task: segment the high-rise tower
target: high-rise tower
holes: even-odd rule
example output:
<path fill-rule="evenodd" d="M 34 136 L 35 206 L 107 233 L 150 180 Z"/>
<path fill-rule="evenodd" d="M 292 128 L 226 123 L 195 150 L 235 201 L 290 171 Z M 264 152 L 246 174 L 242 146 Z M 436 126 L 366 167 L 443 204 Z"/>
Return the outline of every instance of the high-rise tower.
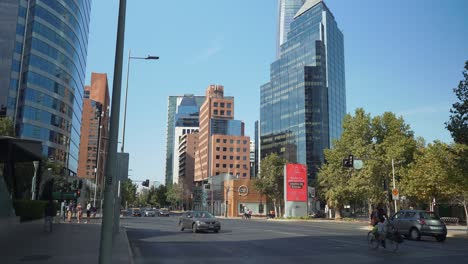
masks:
<path fill-rule="evenodd" d="M 16 135 L 21 138 L 42 140 L 43 144 L 43 154 L 65 169 L 66 173 L 73 174 L 77 173 L 82 109 L 91 4 L 90 0 L 71 1 L 7 0 L 1 0 L 0 8 L 0 115 L 8 116 L 14 121 Z"/>
<path fill-rule="evenodd" d="M 271 64 L 270 73 L 270 81 L 261 87 L 261 110 L 260 114 L 261 154 L 262 158 L 271 153 L 276 153 L 285 158 L 290 162 L 307 164 L 309 180 L 313 180 L 319 167 L 324 160 L 323 150 L 330 147 L 331 140 L 340 137 L 342 129 L 342 120 L 346 113 L 346 105 L 343 34 L 339 29 L 333 15 L 322 0 L 307 0 L 299 9 L 291 22 L 286 41 L 282 44 L 279 58 Z"/>

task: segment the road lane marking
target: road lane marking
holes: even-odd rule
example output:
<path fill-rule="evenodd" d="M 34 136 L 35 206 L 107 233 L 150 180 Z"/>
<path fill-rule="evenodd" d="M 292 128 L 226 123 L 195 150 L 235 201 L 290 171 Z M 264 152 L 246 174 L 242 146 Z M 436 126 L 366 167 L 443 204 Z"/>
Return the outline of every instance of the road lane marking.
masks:
<path fill-rule="evenodd" d="M 274 230 L 264 230 L 264 231 L 280 234 L 290 235 L 294 236 L 303 237 L 308 235 L 294 233 L 290 232 L 286 232 Z"/>

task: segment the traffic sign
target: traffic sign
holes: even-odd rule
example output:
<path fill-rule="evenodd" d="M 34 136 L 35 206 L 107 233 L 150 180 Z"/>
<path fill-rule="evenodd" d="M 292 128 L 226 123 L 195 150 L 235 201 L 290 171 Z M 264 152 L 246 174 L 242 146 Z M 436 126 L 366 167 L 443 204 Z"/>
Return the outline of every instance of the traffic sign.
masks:
<path fill-rule="evenodd" d="M 392 199 L 395 200 L 399 200 L 399 193 L 398 189 L 394 188 L 393 190 L 392 188 Z"/>

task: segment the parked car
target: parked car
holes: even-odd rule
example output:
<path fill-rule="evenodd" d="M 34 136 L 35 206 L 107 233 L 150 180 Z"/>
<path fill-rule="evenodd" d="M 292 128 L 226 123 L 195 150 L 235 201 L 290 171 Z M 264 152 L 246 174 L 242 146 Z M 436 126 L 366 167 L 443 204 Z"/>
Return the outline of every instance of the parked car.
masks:
<path fill-rule="evenodd" d="M 420 240 L 421 236 L 431 236 L 435 237 L 437 241 L 441 242 L 446 240 L 447 233 L 447 229 L 445 225 L 435 213 L 430 211 L 418 210 L 401 210 L 394 215 L 390 218 L 390 222 L 398 229 L 401 234 L 414 240 Z"/>
<path fill-rule="evenodd" d="M 142 215 L 141 210 L 138 208 L 133 208 L 132 211 L 132 216 L 137 217 L 141 217 Z"/>
<path fill-rule="evenodd" d="M 144 212 L 144 216 L 147 217 L 151 217 L 149 216 L 154 217 L 156 215 L 155 211 L 151 209 L 146 209 Z"/>
<path fill-rule="evenodd" d="M 221 228 L 221 225 L 218 219 L 217 219 L 212 215 L 208 212 L 204 211 L 189 211 L 184 213 L 179 219 L 179 230 L 182 231 L 186 229 L 191 229 L 195 233 L 202 231 L 208 231 L 210 230 L 218 233 Z"/>
<path fill-rule="evenodd" d="M 164 216 L 169 217 L 169 210 L 166 208 L 161 208 L 159 211 L 158 215 L 160 216 Z"/>

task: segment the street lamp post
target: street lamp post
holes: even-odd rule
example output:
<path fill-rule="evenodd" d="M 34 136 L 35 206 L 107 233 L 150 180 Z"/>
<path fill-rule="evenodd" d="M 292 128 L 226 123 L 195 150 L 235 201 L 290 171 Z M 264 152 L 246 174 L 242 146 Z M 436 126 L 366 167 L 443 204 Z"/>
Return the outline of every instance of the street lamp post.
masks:
<path fill-rule="evenodd" d="M 129 77 L 130 67 L 130 63 L 131 59 L 135 59 L 152 60 L 157 60 L 160 58 L 157 56 L 153 56 L 149 55 L 146 57 L 132 57 L 131 54 L 131 50 L 129 50 L 128 56 L 127 67 L 126 84 L 126 88 L 124 104 L 124 109 L 123 128 L 123 136 L 121 148 L 121 152 L 124 152 L 125 137 L 126 121 L 127 103 L 128 89 Z"/>

